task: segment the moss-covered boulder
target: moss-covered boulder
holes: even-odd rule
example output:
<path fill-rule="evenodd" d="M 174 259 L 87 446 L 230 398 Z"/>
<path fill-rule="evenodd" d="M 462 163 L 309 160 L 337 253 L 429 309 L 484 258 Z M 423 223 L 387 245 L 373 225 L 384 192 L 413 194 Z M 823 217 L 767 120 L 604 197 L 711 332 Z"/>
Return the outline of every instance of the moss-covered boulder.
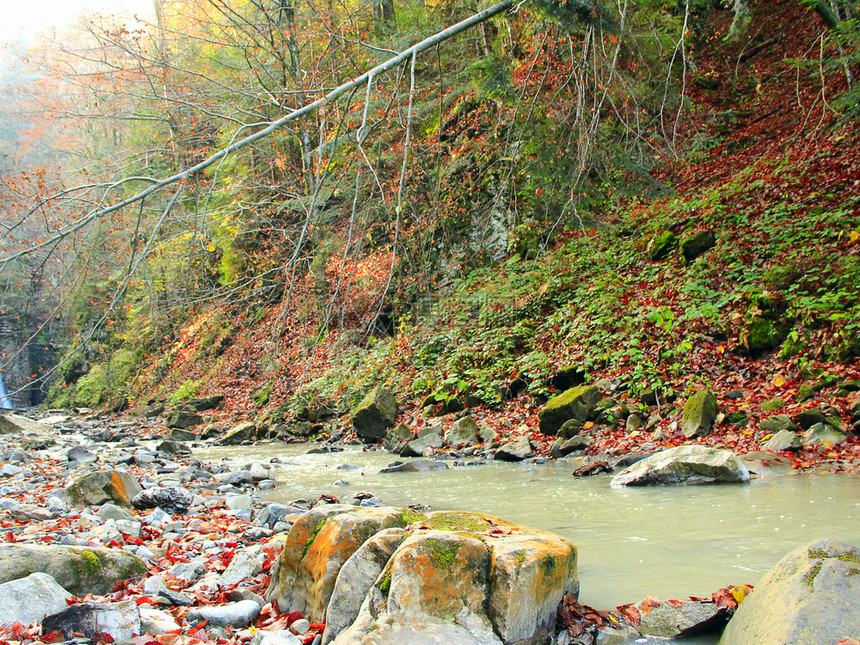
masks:
<path fill-rule="evenodd" d="M 406 524 L 404 517 L 400 510 L 386 507 L 370 508 L 359 508 L 343 505 L 326 505 L 312 510 L 299 518 L 290 529 L 278 562 L 278 567 L 266 595 L 267 600 L 276 600 L 281 612 L 299 611 L 315 620 L 322 621 L 332 594 L 338 573 L 346 561 L 369 538 L 385 528 L 402 527 Z"/>
<path fill-rule="evenodd" d="M 682 239 L 679 244 L 679 251 L 685 263 L 690 263 L 712 248 L 713 248 L 716 242 L 716 238 L 714 232 L 710 230 L 703 230 Z"/>
<path fill-rule="evenodd" d="M 125 507 L 131 506 L 131 499 L 141 492 L 142 488 L 137 480 L 127 472 L 120 470 L 112 470 L 89 473 L 73 481 L 66 490 L 69 499 L 74 506 L 102 505 L 106 502 L 112 502 Z"/>
<path fill-rule="evenodd" d="M 783 558 L 758 582 L 753 590 L 738 608 L 722 635 L 719 645 L 808 645 L 840 642 L 860 634 L 860 548 L 833 539 L 820 539 L 796 549 Z"/>
<path fill-rule="evenodd" d="M 388 430 L 394 426 L 398 405 L 396 398 L 390 390 L 382 387 L 375 387 L 369 392 L 354 410 L 352 416 L 353 427 L 358 437 L 366 443 L 373 443 L 385 439 Z"/>
<path fill-rule="evenodd" d="M 444 434 L 444 438 L 451 448 L 464 448 L 478 444 L 478 433 L 479 429 L 476 421 L 471 416 L 467 416 L 455 422 L 450 430 Z"/>
<path fill-rule="evenodd" d="M 600 394 L 597 388 L 593 386 L 583 385 L 568 390 L 550 399 L 539 413 L 539 426 L 542 433 L 546 435 L 555 435 L 564 423 L 572 419 L 580 421 L 585 421 L 600 399 Z"/>
<path fill-rule="evenodd" d="M 684 407 L 681 425 L 684 436 L 688 438 L 696 436 L 706 436 L 711 433 L 717 416 L 718 409 L 716 400 L 713 393 L 705 387 L 688 398 Z"/>
<path fill-rule="evenodd" d="M 122 550 L 97 547 L 87 547 L 52 545 L 29 545 L 8 544 L 0 546 L 0 583 L 25 577 L 35 572 L 45 573 L 73 595 L 81 597 L 87 594 L 105 594 L 113 591 L 116 581 L 130 579 L 145 574 L 147 570 L 145 563 L 137 557 Z"/>
<path fill-rule="evenodd" d="M 796 433 L 799 429 L 797 425 L 793 422 L 789 416 L 784 414 L 779 414 L 762 420 L 759 427 L 763 431 L 767 433 L 775 434 L 782 431 L 788 431 Z"/>
<path fill-rule="evenodd" d="M 647 255 L 653 261 L 659 261 L 668 257 L 674 251 L 678 244 L 677 236 L 671 231 L 665 231 L 651 239 L 647 248 Z"/>
<path fill-rule="evenodd" d="M 249 441 L 255 440 L 257 436 L 257 427 L 255 423 L 250 421 L 246 421 L 238 424 L 229 429 L 220 439 L 221 444 L 226 445 L 239 445 Z"/>

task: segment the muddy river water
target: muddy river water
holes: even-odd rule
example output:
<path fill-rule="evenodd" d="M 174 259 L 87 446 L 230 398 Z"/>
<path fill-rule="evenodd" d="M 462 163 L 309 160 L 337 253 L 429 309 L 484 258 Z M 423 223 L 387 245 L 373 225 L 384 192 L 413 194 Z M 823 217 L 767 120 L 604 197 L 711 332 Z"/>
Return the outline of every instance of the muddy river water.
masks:
<path fill-rule="evenodd" d="M 238 467 L 252 461 L 282 460 L 274 472 L 279 486 L 262 494 L 269 500 L 283 502 L 299 498 L 317 499 L 321 494 L 332 494 L 348 504 L 358 492 L 371 492 L 388 505 L 428 504 L 435 510 L 464 510 L 485 513 L 566 536 L 579 547 L 580 601 L 602 609 L 640 600 L 650 593 L 664 599 L 706 596 L 727 584 L 753 584 L 780 558 L 795 547 L 819 537 L 833 537 L 860 545 L 860 475 L 783 476 L 754 480 L 749 485 L 684 486 L 611 489 L 606 475 L 576 479 L 571 477 L 572 465 L 563 461 L 540 464 L 491 462 L 478 466 L 464 466 L 423 473 L 378 474 L 380 470 L 397 457 L 385 452 L 362 452 L 358 446 L 338 453 L 308 455 L 306 445 L 259 444 L 252 446 L 207 448 L 195 451 L 195 457 L 212 461 L 226 460 Z"/>

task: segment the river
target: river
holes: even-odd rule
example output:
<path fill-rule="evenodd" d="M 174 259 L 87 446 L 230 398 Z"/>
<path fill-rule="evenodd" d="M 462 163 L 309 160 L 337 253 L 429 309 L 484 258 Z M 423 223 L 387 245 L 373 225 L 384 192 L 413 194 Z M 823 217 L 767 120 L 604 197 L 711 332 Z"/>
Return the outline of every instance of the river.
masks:
<path fill-rule="evenodd" d="M 279 486 L 260 495 L 279 502 L 330 494 L 348 503 L 357 492 L 369 492 L 381 497 L 386 505 L 428 504 L 436 509 L 458 509 L 485 513 L 566 536 L 578 546 L 581 602 L 602 609 L 638 601 L 650 593 L 664 599 L 706 595 L 730 584 L 753 584 L 777 561 L 795 547 L 819 537 L 833 537 L 860 545 L 860 475 L 787 476 L 754 480 L 749 484 L 611 489 L 606 475 L 575 479 L 570 476 L 573 466 L 562 461 L 540 465 L 494 462 L 425 473 L 377 473 L 397 457 L 385 452 L 362 452 L 358 446 L 339 453 L 307 455 L 307 445 L 259 444 L 250 446 L 195 449 L 195 457 L 213 461 L 227 460 L 237 466 L 254 461 L 282 460 L 274 472 Z M 334 485 L 339 480 L 349 485 Z"/>

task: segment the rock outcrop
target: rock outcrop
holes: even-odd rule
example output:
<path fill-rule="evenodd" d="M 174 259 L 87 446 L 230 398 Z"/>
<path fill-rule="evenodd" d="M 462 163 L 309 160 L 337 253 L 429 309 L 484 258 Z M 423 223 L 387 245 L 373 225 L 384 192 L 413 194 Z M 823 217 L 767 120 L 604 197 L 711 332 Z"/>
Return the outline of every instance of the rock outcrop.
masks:
<path fill-rule="evenodd" d="M 366 443 L 372 443 L 380 441 L 386 438 L 387 431 L 394 426 L 398 406 L 397 401 L 393 393 L 383 387 L 376 387 L 370 391 L 354 410 L 352 417 L 353 428 L 358 436 Z"/>

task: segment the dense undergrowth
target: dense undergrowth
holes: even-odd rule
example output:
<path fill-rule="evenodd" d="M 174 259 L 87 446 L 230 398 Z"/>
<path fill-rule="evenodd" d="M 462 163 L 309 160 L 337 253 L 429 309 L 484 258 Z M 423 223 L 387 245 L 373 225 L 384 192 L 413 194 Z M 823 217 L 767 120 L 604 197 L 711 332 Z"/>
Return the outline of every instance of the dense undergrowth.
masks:
<path fill-rule="evenodd" d="M 566 382 L 559 375 L 605 384 L 634 402 L 651 396 L 664 405 L 703 385 L 714 389 L 722 403 L 729 391 L 743 391 L 744 404 L 735 406 L 755 422 L 762 402 L 782 398 L 797 408 L 809 398 L 798 396 L 800 388 L 857 376 L 860 351 L 860 143 L 850 111 L 837 112 L 824 92 L 842 85 L 840 69 L 812 69 L 799 59 L 823 33 L 814 15 L 791 1 L 772 6 L 756 5 L 762 28 L 745 44 L 723 42 L 727 11 L 698 38 L 684 110 L 673 125 L 676 141 L 636 169 L 606 168 L 578 187 L 592 197 L 579 203 L 581 210 L 566 211 L 563 177 L 571 171 L 556 157 L 565 146 L 540 145 L 541 137 L 555 136 L 551 100 L 545 118 L 529 122 L 531 174 L 523 171 L 513 205 L 520 210 L 501 258 L 464 252 L 462 235 L 476 214 L 490 209 L 502 175 L 493 172 L 509 147 L 503 128 L 494 136 L 487 123 L 504 123 L 505 110 L 517 113 L 499 92 L 509 87 L 496 57 L 468 72 L 475 88 L 457 91 L 446 104 L 450 141 L 437 134 L 447 120 L 427 110 L 419 152 L 427 159 L 447 159 L 437 170 L 423 170 L 448 192 L 427 194 L 444 218 L 423 232 L 419 218 L 413 224 L 420 243 L 404 253 L 399 274 L 388 275 L 390 233 L 371 223 L 357 233 L 370 242 L 363 256 L 346 261 L 353 221 L 336 212 L 328 217 L 329 237 L 318 239 L 308 271 L 288 289 L 266 283 L 265 270 L 283 250 L 258 231 L 263 255 L 246 255 L 254 240 L 247 236 L 220 255 L 221 271 L 244 272 L 255 289 L 235 289 L 231 297 L 189 308 L 157 350 L 134 343 L 137 332 L 130 318 L 104 363 L 54 383 L 52 405 L 111 405 L 126 395 L 136 405 L 160 400 L 170 404 L 209 394 L 226 394 L 226 414 L 235 418 L 276 414 L 285 422 L 323 408 L 346 413 L 370 387 L 384 383 L 394 388 L 407 411 L 433 404 L 453 411 L 464 405 L 480 408 L 502 428 L 533 427 L 537 406 Z M 382 303 L 375 296 L 394 278 L 390 298 Z M 336 291 L 331 300 L 320 299 L 320 288 Z M 745 52 L 761 45 L 756 54 L 739 63 Z M 358 324 L 370 314 L 375 325 Z M 332 203 L 347 203 L 334 191 Z M 344 418 L 325 428 L 335 432 Z M 547 62 L 544 79 L 556 68 Z"/>

